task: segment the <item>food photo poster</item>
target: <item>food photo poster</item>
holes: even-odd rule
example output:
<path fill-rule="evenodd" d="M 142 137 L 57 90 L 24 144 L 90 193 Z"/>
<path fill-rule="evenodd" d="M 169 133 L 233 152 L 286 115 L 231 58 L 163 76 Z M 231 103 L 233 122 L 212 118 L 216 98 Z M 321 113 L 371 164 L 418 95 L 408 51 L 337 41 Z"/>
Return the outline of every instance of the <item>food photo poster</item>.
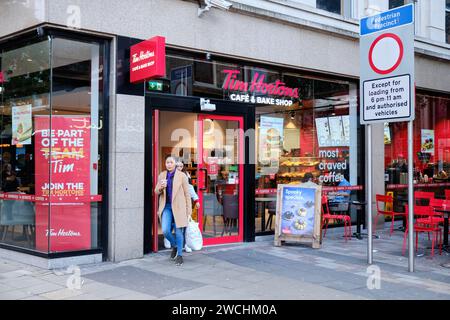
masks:
<path fill-rule="evenodd" d="M 315 199 L 316 189 L 312 188 L 290 187 L 284 187 L 282 195 L 281 229 L 281 234 L 297 235 L 302 236 L 312 236 L 314 228 L 315 208 Z"/>
<path fill-rule="evenodd" d="M 33 107 L 29 104 L 25 105 L 12 107 L 12 140 L 11 144 L 16 145 L 20 144 L 23 145 L 27 145 L 31 144 L 32 128 L 32 114 L 31 107 Z"/>

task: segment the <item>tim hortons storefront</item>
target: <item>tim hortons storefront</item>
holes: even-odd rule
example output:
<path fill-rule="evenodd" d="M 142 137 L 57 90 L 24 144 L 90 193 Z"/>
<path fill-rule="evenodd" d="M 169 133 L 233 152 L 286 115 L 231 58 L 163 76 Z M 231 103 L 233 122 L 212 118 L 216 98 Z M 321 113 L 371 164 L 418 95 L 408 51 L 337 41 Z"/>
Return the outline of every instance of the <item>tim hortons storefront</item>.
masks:
<path fill-rule="evenodd" d="M 166 157 L 172 155 L 183 161 L 199 199 L 200 207 L 194 210 L 193 217 L 200 223 L 205 245 L 252 241 L 259 235 L 274 233 L 275 193 L 278 184 L 298 183 L 311 174 L 315 182 L 323 185 L 326 191 L 336 191 L 336 187 L 356 195 L 361 191 L 363 166 L 358 149 L 362 137 L 358 122 L 356 82 L 346 79 L 337 79 L 322 75 L 229 59 L 224 56 L 212 56 L 202 53 L 165 48 L 165 74 L 139 80 L 138 90 L 145 90 L 145 164 L 145 189 L 144 252 L 156 251 L 163 248 L 163 238 L 157 215 L 157 200 L 153 192 L 158 174 L 163 170 Z M 158 63 L 149 61 L 159 54 L 157 48 L 154 54 L 145 50 L 134 54 L 136 64 L 154 66 Z M 132 53 L 130 70 L 143 70 L 139 66 L 133 65 Z M 135 39 L 131 45 L 141 42 Z"/>

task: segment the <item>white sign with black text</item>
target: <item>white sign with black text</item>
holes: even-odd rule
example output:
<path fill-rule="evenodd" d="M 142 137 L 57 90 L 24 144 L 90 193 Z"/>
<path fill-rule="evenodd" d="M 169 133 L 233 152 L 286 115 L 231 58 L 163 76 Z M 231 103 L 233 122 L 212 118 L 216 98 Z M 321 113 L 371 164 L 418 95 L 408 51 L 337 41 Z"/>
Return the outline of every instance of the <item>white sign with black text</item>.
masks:
<path fill-rule="evenodd" d="M 366 121 L 377 120 L 381 118 L 405 118 L 409 117 L 411 112 L 410 99 L 410 75 L 397 76 L 399 77 L 386 78 L 369 81 L 365 81 L 363 85 L 364 99 L 364 120 Z"/>

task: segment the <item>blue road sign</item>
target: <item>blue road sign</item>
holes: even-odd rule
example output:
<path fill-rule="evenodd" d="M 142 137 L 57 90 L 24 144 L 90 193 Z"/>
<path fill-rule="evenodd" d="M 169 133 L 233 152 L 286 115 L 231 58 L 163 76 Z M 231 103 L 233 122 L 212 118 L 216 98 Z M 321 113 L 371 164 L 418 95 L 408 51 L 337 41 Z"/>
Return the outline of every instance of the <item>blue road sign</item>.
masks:
<path fill-rule="evenodd" d="M 387 11 L 380 14 L 364 18 L 360 20 L 360 35 L 362 36 L 385 30 L 404 25 L 414 23 L 414 8 L 413 4 L 409 4 L 404 6 L 400 7 Z"/>

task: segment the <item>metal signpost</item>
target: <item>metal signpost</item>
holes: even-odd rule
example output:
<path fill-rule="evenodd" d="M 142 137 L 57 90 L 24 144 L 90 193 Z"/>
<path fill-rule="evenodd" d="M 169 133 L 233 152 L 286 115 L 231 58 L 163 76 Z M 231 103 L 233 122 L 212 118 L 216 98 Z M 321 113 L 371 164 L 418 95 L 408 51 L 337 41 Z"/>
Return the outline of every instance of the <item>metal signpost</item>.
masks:
<path fill-rule="evenodd" d="M 413 213 L 413 148 L 412 131 L 415 114 L 414 109 L 415 89 L 414 82 L 414 8 L 413 3 L 371 16 L 360 19 L 360 91 L 361 95 L 360 116 L 360 123 L 367 126 L 368 152 L 367 151 L 368 181 L 368 263 L 373 264 L 372 232 L 372 123 L 378 123 L 408 121 L 408 184 L 409 222 L 408 227 L 409 233 L 408 237 L 409 259 L 409 271 L 414 272 Z"/>

